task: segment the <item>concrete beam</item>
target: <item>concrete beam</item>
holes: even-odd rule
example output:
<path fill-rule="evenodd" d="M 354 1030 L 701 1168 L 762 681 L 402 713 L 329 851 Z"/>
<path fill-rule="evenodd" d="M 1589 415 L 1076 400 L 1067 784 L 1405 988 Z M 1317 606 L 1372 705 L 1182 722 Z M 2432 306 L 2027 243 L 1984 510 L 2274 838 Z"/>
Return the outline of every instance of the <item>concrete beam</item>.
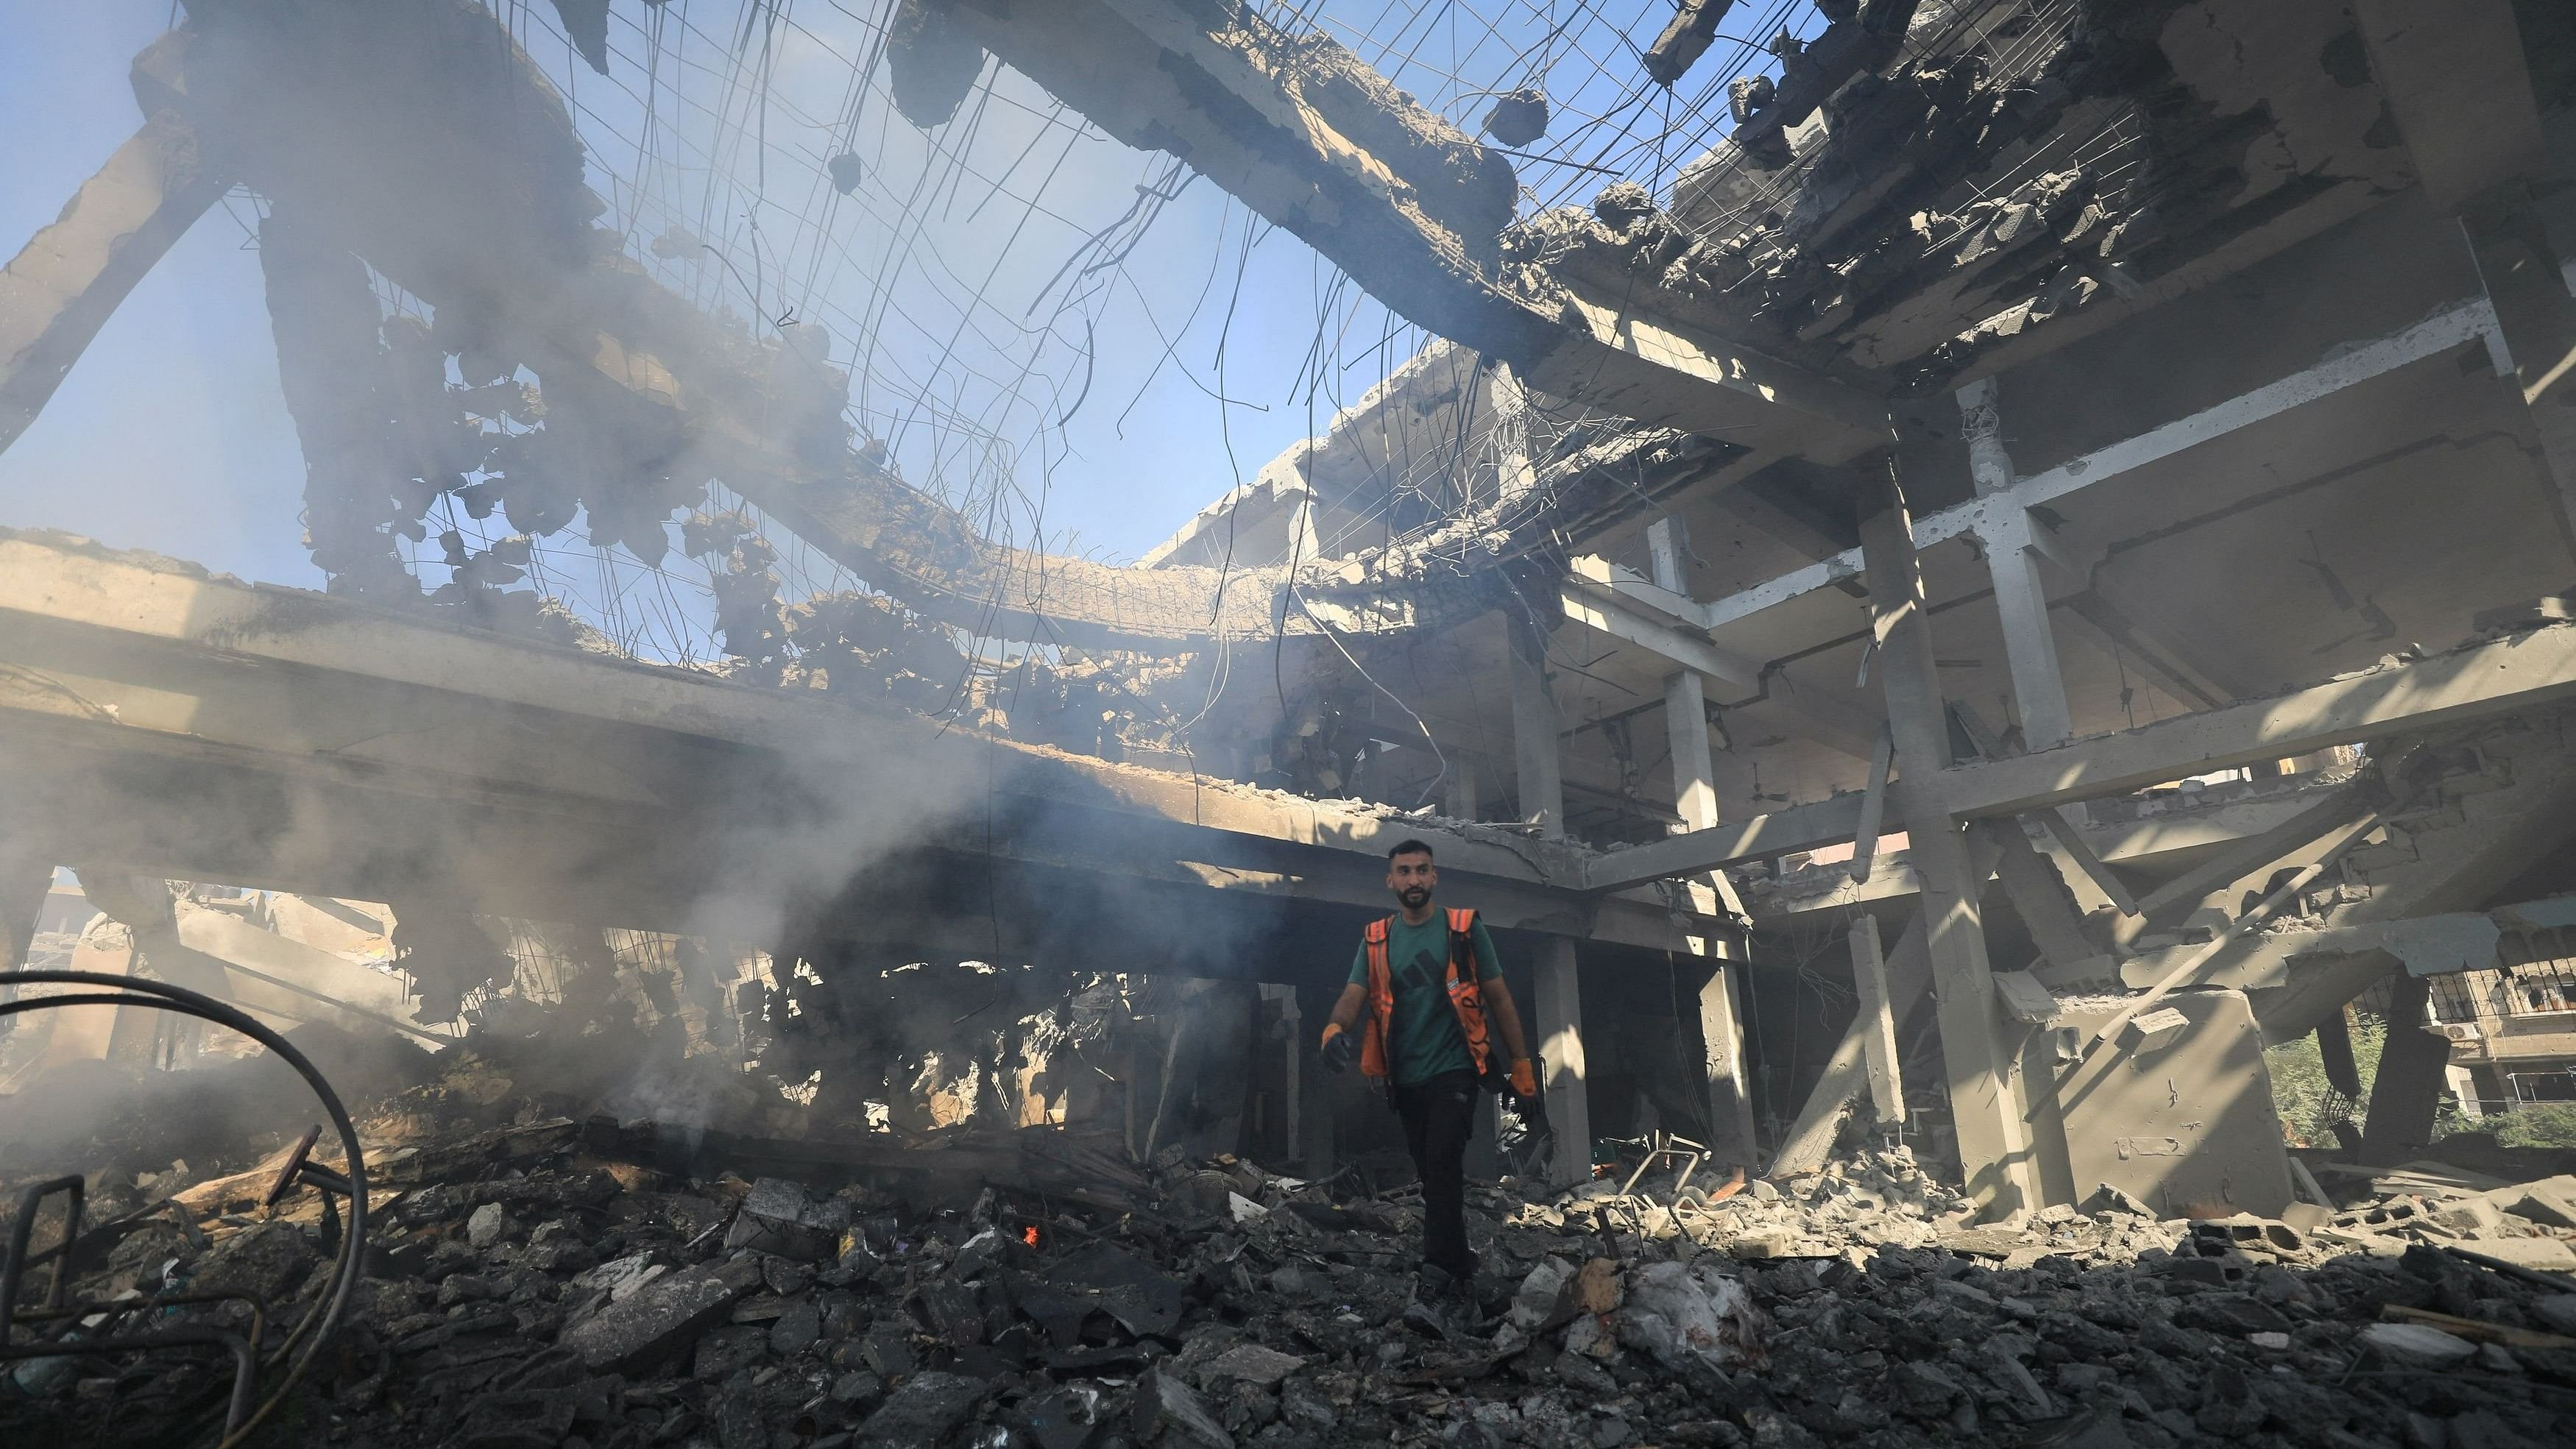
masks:
<path fill-rule="evenodd" d="M 2192 775 L 2526 709 L 2576 693 L 2576 627 L 2562 625 L 2465 646 L 2445 654 L 2377 668 L 2268 700 L 2251 701 L 2016 757 L 1959 765 L 1916 780 L 1914 786 L 1956 817 L 2013 814 L 2143 788 Z"/>
<path fill-rule="evenodd" d="M 1649 584 L 1650 595 L 1631 587 L 1635 574 L 1588 555 L 1574 560 L 1574 571 L 1560 588 L 1560 607 L 1569 619 L 1650 653 L 1719 686 L 1721 701 L 1734 708 L 1760 699 L 1790 717 L 1782 722 L 1796 733 L 1857 759 L 1872 758 L 1878 723 L 1858 711 L 1825 700 L 1770 693 L 1762 665 L 1725 650 L 1691 628 L 1656 616 L 1653 606 L 1639 600 L 1667 596 L 1670 592 Z"/>
<path fill-rule="evenodd" d="M 2460 302 L 2398 333 L 2338 352 L 2321 363 L 2212 407 L 2012 483 L 2006 488 L 1916 520 L 1913 545 L 1919 550 L 1964 535 L 1999 537 L 2014 528 L 2012 512 L 2058 500 L 2408 365 L 2479 339 L 2495 327 L 2495 312 L 2485 298 Z M 1705 632 L 1862 575 L 1862 554 L 1854 548 L 1723 599 L 1697 605 L 1689 620 Z"/>
<path fill-rule="evenodd" d="M 1594 890 L 1616 890 L 1650 881 L 1704 873 L 1731 864 L 1795 853 L 1855 839 L 1862 818 L 1865 798 L 1861 792 L 1846 792 L 1823 800 L 1607 853 L 1585 863 L 1584 886 Z"/>
<path fill-rule="evenodd" d="M 2216 676 L 2205 658 L 2174 646 L 2166 636 L 2148 634 L 2124 611 L 2100 593 L 2088 590 L 2061 601 L 2067 620 L 2100 652 L 2124 664 L 2132 664 L 2173 698 L 2215 709 L 2243 696 L 2247 691 Z"/>
<path fill-rule="evenodd" d="M 2437 210 L 2447 212 L 2513 178 L 2537 173 L 2546 163 L 2543 133 L 2511 0 L 2454 0 L 2434 8 L 2402 0 L 2354 0 L 2352 7 L 2380 91 L 2414 162 L 2419 184 Z"/>
<path fill-rule="evenodd" d="M 232 176 L 208 162 L 195 127 L 174 111 L 158 110 L 77 191 L 54 222 L 39 230 L 0 272 L 0 452 L 29 426 L 110 315 L 146 273 L 231 184 Z"/>
<path fill-rule="evenodd" d="M 1845 458 L 1884 432 L 1884 405 L 1866 394 L 1673 320 L 1644 314 L 1623 300 L 1586 297 L 1561 287 L 1546 307 L 1503 293 L 1492 280 L 1517 191 L 1509 162 L 1418 105 L 1357 57 L 1322 36 L 1289 37 L 1249 11 L 1229 10 L 1215 31 L 1204 8 L 1171 0 L 929 0 L 928 8 L 1126 144 L 1174 155 L 1336 263 L 1385 305 L 1424 329 L 1510 363 L 1529 386 L 1558 397 L 1755 448 L 1797 450 L 1812 444 Z"/>
<path fill-rule="evenodd" d="M 1684 932 L 1659 894 L 1607 898 L 1583 885 L 1579 847 L 1351 813 L 1333 802 L 1295 801 L 935 728 L 930 722 L 426 621 L 329 596 L 215 579 L 165 559 L 0 532 L 0 764 L 12 818 L 77 821 L 84 837 L 42 850 L 162 874 L 384 900 L 390 880 L 420 885 L 461 864 L 536 914 L 548 888 L 618 893 L 621 911 L 674 913 L 725 873 L 726 844 L 747 830 L 871 852 L 887 840 L 869 814 L 905 813 L 908 840 L 987 860 L 1056 843 L 1103 873 L 1237 872 L 1298 907 L 1380 908 L 1383 849 L 1409 833 L 1433 838 L 1456 881 L 1503 927 L 1680 949 Z M 971 778 L 1010 826 L 1007 840 L 924 795 L 923 782 Z"/>

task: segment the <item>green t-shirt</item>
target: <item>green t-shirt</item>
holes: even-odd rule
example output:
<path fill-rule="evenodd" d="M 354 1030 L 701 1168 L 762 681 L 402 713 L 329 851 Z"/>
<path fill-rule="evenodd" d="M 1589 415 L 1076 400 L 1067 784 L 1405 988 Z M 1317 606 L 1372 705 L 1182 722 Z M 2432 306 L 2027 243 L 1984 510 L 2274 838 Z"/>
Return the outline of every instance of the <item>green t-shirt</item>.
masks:
<path fill-rule="evenodd" d="M 1393 918 L 1389 933 L 1389 963 L 1393 1000 L 1389 1053 L 1394 1084 L 1411 1086 L 1450 1071 L 1472 1071 L 1475 1065 L 1447 993 L 1448 924 L 1445 912 L 1436 909 L 1423 925 L 1408 925 L 1400 915 Z M 1473 928 L 1472 937 L 1480 982 L 1490 982 L 1502 975 L 1493 945 L 1480 916 Z M 1364 988 L 1368 983 L 1368 950 L 1364 939 L 1356 952 L 1348 981 Z"/>

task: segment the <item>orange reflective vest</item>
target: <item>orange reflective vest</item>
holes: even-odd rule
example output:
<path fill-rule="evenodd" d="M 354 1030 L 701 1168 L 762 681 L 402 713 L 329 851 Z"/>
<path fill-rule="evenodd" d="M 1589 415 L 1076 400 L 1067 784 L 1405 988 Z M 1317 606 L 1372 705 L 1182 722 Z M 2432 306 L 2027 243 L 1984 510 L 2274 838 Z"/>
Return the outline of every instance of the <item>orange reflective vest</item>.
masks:
<path fill-rule="evenodd" d="M 1477 1075 L 1482 1078 L 1489 1069 L 1489 1039 L 1473 942 L 1476 913 L 1471 907 L 1446 909 L 1449 941 L 1446 984 L 1448 998 L 1457 1017 Z M 1360 1061 L 1364 1075 L 1389 1079 L 1392 1071 L 1387 1044 L 1394 1004 L 1390 959 L 1390 932 L 1395 916 L 1372 921 L 1363 932 L 1367 963 L 1369 1012 L 1363 1022 Z"/>

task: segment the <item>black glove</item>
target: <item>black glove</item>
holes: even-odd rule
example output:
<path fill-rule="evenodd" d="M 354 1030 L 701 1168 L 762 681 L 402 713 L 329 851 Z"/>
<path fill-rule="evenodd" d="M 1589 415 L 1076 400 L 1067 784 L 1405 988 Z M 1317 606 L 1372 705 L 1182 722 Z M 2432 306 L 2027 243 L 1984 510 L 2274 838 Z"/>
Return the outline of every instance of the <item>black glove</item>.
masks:
<path fill-rule="evenodd" d="M 1357 1051 L 1350 1034 L 1336 1026 L 1328 1025 L 1321 1042 L 1320 1053 L 1325 1066 L 1331 1073 L 1340 1074 L 1348 1071 L 1356 1059 Z"/>

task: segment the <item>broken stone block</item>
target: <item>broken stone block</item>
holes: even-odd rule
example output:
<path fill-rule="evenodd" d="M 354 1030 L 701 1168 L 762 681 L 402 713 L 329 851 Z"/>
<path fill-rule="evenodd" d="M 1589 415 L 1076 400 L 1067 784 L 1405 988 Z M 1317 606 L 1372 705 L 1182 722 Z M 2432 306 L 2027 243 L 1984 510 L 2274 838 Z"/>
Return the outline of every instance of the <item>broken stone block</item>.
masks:
<path fill-rule="evenodd" d="M 725 1239 L 728 1249 L 751 1248 L 808 1263 L 838 1258 L 844 1233 L 850 1228 L 850 1204 L 838 1198 L 815 1199 L 803 1185 L 783 1178 L 756 1179 Z"/>
<path fill-rule="evenodd" d="M 926 1370 L 907 1379 L 859 1426 L 857 1442 L 892 1449 L 937 1449 L 941 1442 L 971 1415 L 987 1394 L 987 1382 L 953 1373 Z"/>
<path fill-rule="evenodd" d="M 2556 1272 L 2576 1272 L 2576 1251 L 2561 1239 L 2544 1237 L 2479 1237 L 2461 1245 L 2470 1251 L 2521 1267 Z"/>
<path fill-rule="evenodd" d="M 2452 1366 L 2477 1354 L 2477 1345 L 2442 1330 L 2425 1324 L 2402 1323 L 2373 1323 L 2362 1329 L 2356 1339 L 2360 1344 L 2403 1364 L 2436 1367 Z"/>
<path fill-rule="evenodd" d="M 1089 1384 L 1067 1384 L 1021 1402 L 1016 1418 L 1038 1449 L 1081 1449 L 1092 1440 L 1100 1421 L 1101 1393 Z"/>
<path fill-rule="evenodd" d="M 2123 1032 L 2123 1045 L 2134 1056 L 2157 1051 L 2178 1041 L 2191 1024 L 2188 1016 L 2175 1008 L 2162 1008 L 2137 1016 L 2127 1023 Z"/>
<path fill-rule="evenodd" d="M 664 1276 L 564 1331 L 559 1341 L 581 1355 L 584 1364 L 593 1370 L 619 1370 L 653 1363 L 686 1345 L 703 1329 L 727 1316 L 733 1303 L 762 1285 L 758 1259 L 746 1257 L 681 1270 Z"/>
<path fill-rule="evenodd" d="M 2502 1226 L 2505 1213 L 2499 1205 L 2484 1197 L 2463 1197 L 2444 1202 L 2433 1210 L 2432 1220 L 2463 1235 L 2489 1232 Z"/>
<path fill-rule="evenodd" d="M 702 1382 L 719 1383 L 729 1378 L 737 1371 L 758 1365 L 767 1353 L 768 1328 L 756 1325 L 721 1325 L 710 1328 L 698 1339 L 691 1365 L 691 1376 Z"/>
<path fill-rule="evenodd" d="M 768 1346 L 771 1353 L 784 1357 L 792 1357 L 804 1352 L 819 1340 L 821 1334 L 820 1313 L 813 1303 L 800 1301 L 792 1306 L 769 1326 Z"/>
<path fill-rule="evenodd" d="M 2576 1294 L 2556 1293 L 2541 1296 L 2532 1306 L 2532 1312 L 2550 1331 L 2576 1336 Z"/>
<path fill-rule="evenodd" d="M 1573 1301 L 1576 1312 L 1595 1315 L 1613 1312 L 1620 1306 L 1623 1294 L 1616 1263 L 1607 1258 L 1595 1258 L 1586 1262 L 1576 1277 L 1573 1286 Z"/>
<path fill-rule="evenodd" d="M 1516 1293 L 1509 1314 L 1511 1324 L 1525 1334 L 1543 1333 L 1570 1321 L 1576 1311 L 1574 1288 L 1577 1270 L 1570 1261 L 1550 1257 L 1531 1270 Z"/>
<path fill-rule="evenodd" d="M 2214 1332 L 2243 1336 L 2261 1333 L 2285 1333 L 2291 1326 L 2290 1320 L 2277 1309 L 2246 1294 L 2231 1292 L 2211 1292 L 2194 1295 L 2184 1302 L 2174 1318 L 2177 1323 Z"/>
<path fill-rule="evenodd" d="M 272 1221 L 248 1227 L 211 1250 L 190 1286 L 198 1293 L 247 1292 L 273 1304 L 282 1303 L 313 1268 L 319 1255 L 302 1228 L 290 1222 Z"/>
<path fill-rule="evenodd" d="M 612 1301 L 620 1301 L 668 1271 L 667 1265 L 652 1264 L 649 1254 L 638 1253 L 602 1263 L 575 1276 L 569 1285 L 577 1289 L 606 1291 Z"/>
<path fill-rule="evenodd" d="M 1726 1242 L 1723 1251 L 1732 1257 L 1742 1260 L 1761 1260 L 1785 1255 L 1795 1247 L 1798 1235 L 1792 1230 L 1784 1227 L 1768 1227 L 1737 1235 Z"/>
<path fill-rule="evenodd" d="M 1130 1431 L 1138 1443 L 1164 1449 L 1234 1449 L 1234 1438 L 1216 1419 L 1199 1395 L 1176 1375 L 1158 1368 L 1147 1372 L 1137 1383 Z"/>
<path fill-rule="evenodd" d="M 1316 1434 L 1329 1433 L 1339 1424 L 1340 1411 L 1319 1387 L 1301 1379 L 1287 1382 L 1281 1390 L 1281 1417 L 1287 1425 Z"/>
<path fill-rule="evenodd" d="M 484 1203 L 473 1211 L 467 1222 L 467 1241 L 477 1251 L 488 1250 L 500 1241 L 507 1227 L 506 1213 L 500 1203 Z"/>
<path fill-rule="evenodd" d="M 2576 1175 L 2562 1175 L 2526 1184 L 2490 1195 L 2503 1200 L 2507 1211 L 2532 1221 L 2555 1227 L 2576 1228 Z"/>
<path fill-rule="evenodd" d="M 1271 1273 L 1270 1286 L 1273 1292 L 1293 1303 L 1314 1301 L 1330 1293 L 1330 1281 L 1320 1273 L 1301 1264 L 1289 1263 Z"/>
<path fill-rule="evenodd" d="M 486 1394 L 468 1407 L 457 1430 L 459 1444 L 467 1449 L 553 1449 L 571 1429 L 578 1406 L 577 1397 L 549 1389 L 519 1389 Z"/>
<path fill-rule="evenodd" d="M 980 1278 L 990 1268 L 1004 1260 L 1006 1255 L 1006 1240 L 996 1228 L 986 1228 L 967 1239 L 950 1263 L 951 1276 L 962 1282 L 970 1282 Z"/>
<path fill-rule="evenodd" d="M 1241 1344 L 1220 1354 L 1207 1363 L 1203 1373 L 1208 1380 L 1237 1379 L 1267 1388 L 1276 1386 L 1290 1373 L 1306 1365 L 1304 1358 L 1253 1344 Z"/>
<path fill-rule="evenodd" d="M 981 1342 L 985 1332 L 985 1316 L 971 1289 L 956 1281 L 944 1279 L 923 1285 L 919 1295 L 921 1304 L 932 1330 L 951 1345 L 965 1347 Z"/>

